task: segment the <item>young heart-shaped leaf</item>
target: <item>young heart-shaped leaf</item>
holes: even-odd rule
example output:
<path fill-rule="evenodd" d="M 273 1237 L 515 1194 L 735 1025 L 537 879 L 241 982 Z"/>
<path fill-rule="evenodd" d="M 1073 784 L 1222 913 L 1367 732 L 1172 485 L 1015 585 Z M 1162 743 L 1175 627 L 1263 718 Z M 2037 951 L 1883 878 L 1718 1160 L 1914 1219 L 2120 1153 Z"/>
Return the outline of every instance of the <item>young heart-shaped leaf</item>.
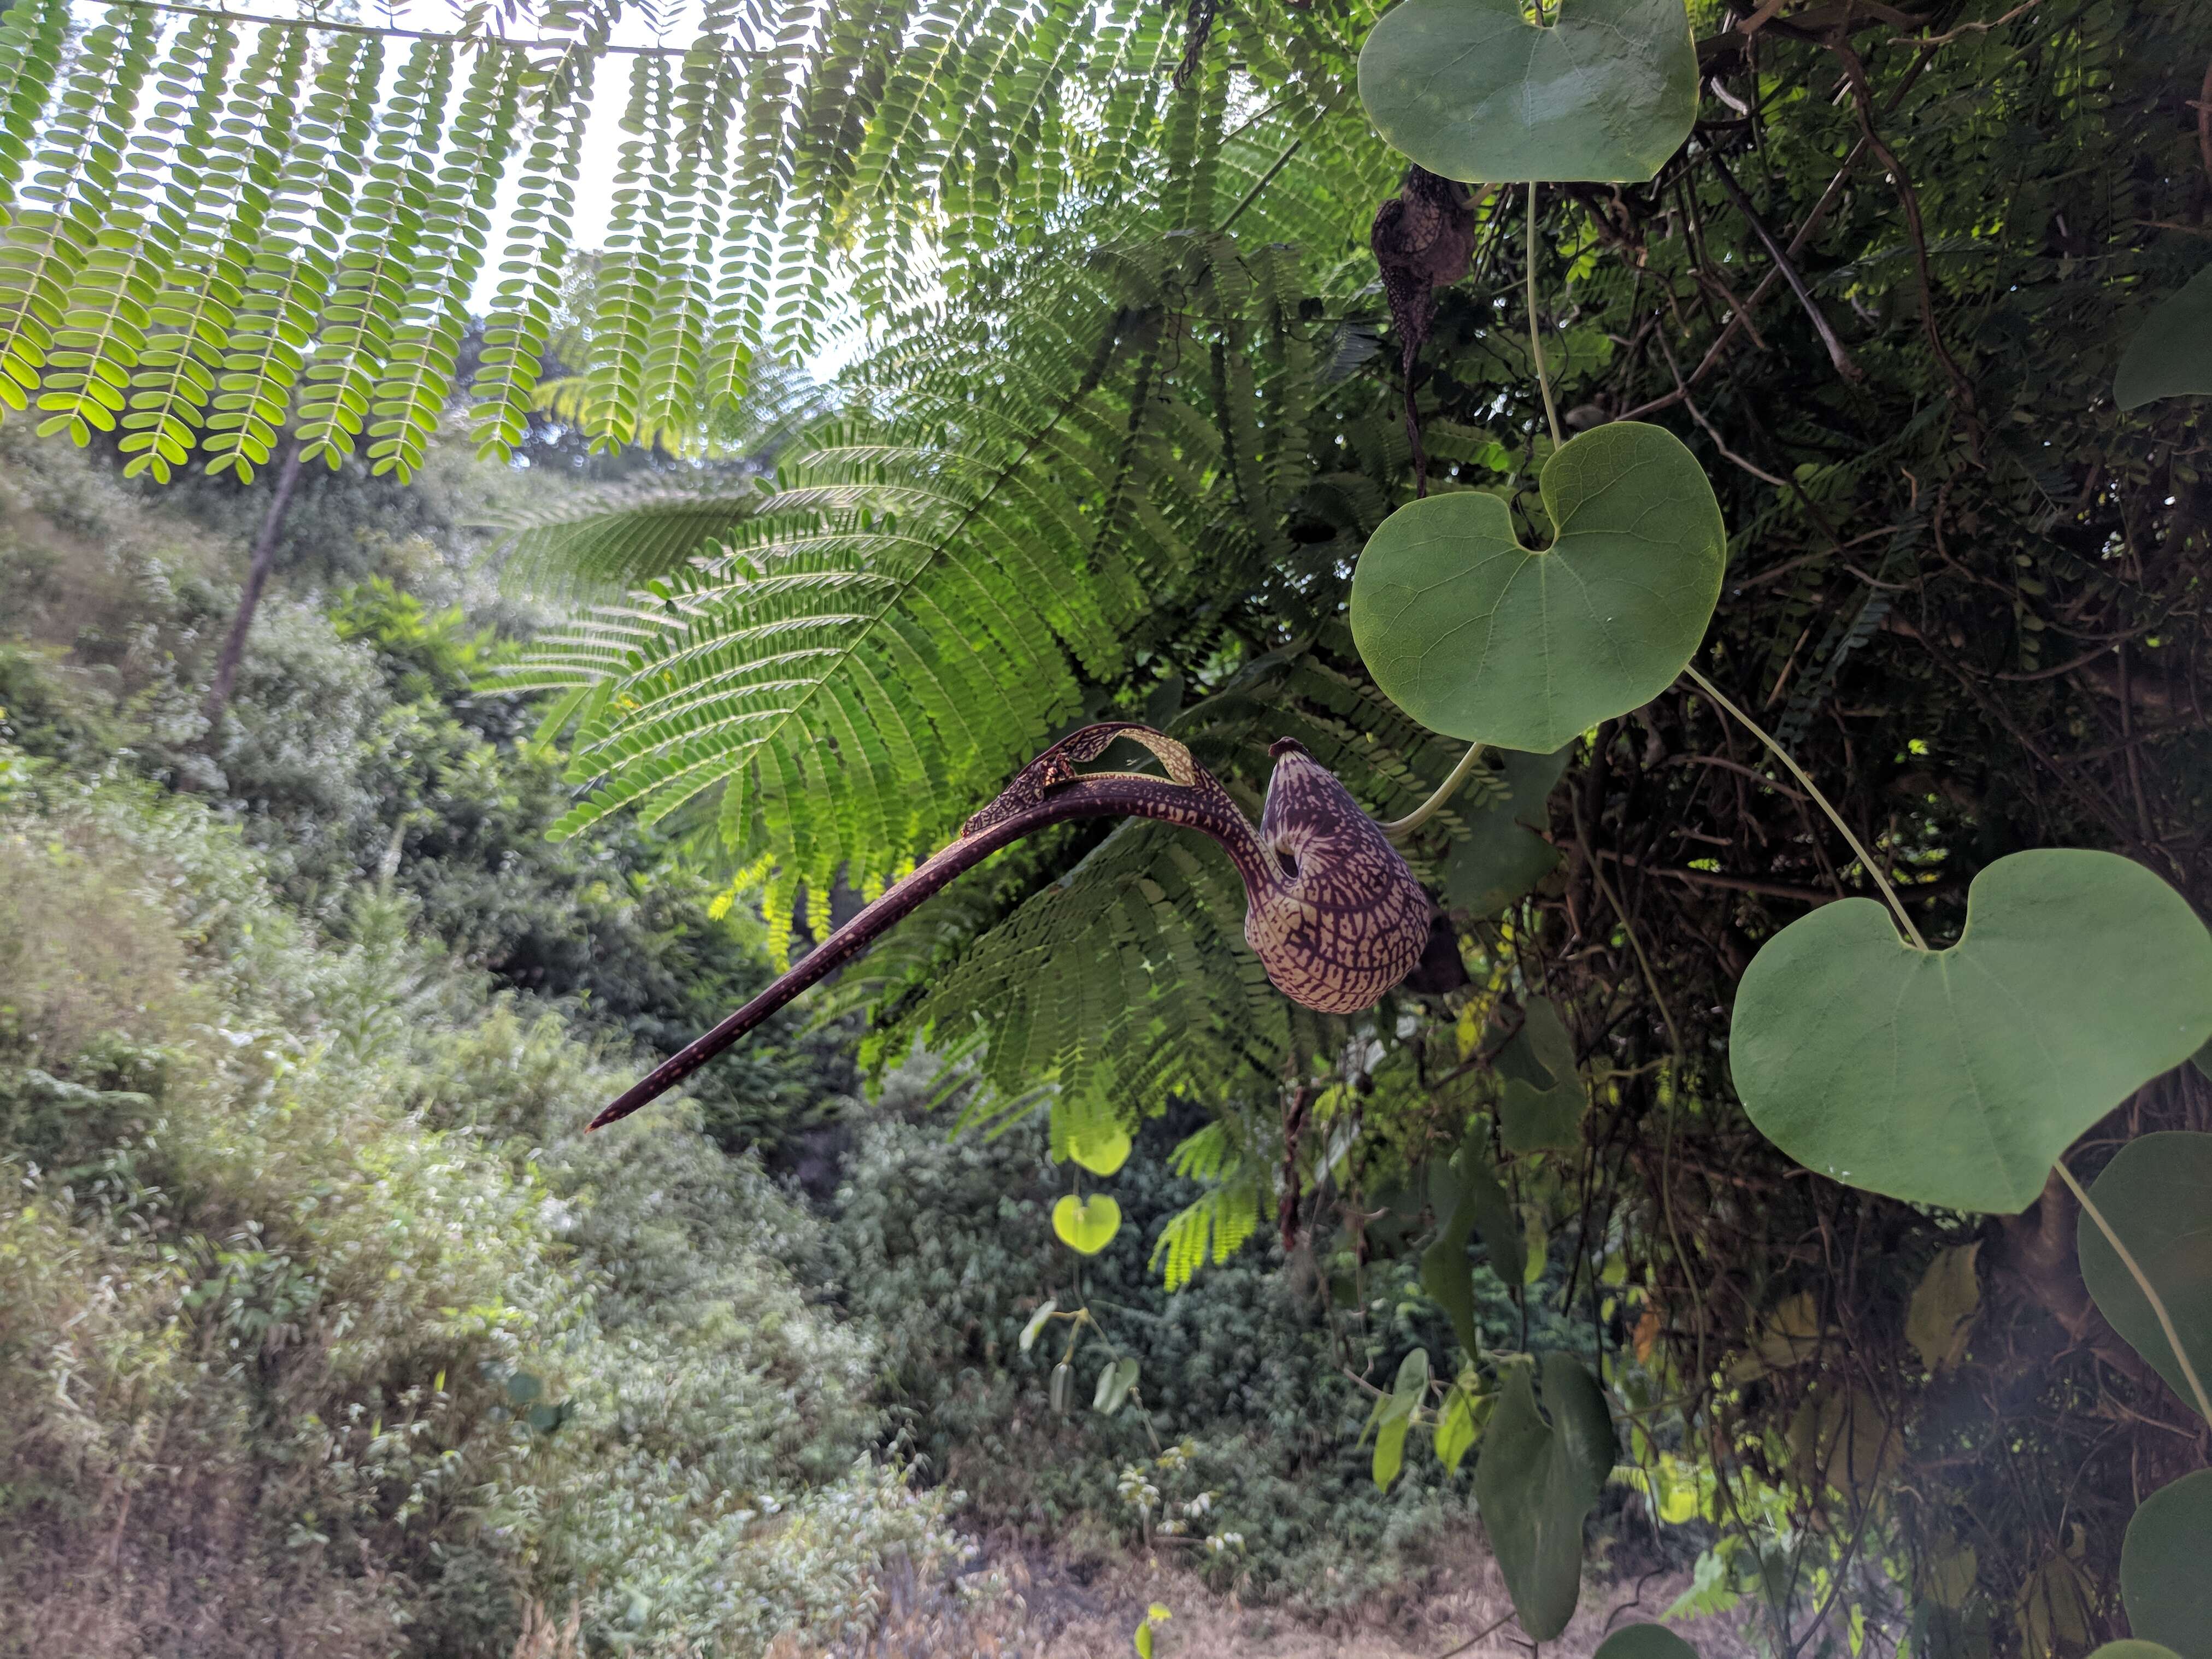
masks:
<path fill-rule="evenodd" d="M 1433 495 L 1398 508 L 1376 531 L 1356 564 L 1349 613 L 1356 643 L 1377 685 L 1413 718 L 1448 736 L 1548 755 L 1601 720 L 1644 705 L 1674 682 L 1698 646 L 1717 599 L 1726 561 L 1726 531 L 1711 487 L 1689 450 L 1662 428 L 1619 422 L 1577 436 L 1550 456 L 1540 477 L 1542 497 L 1557 530 L 1550 549 L 1534 552 L 1518 544 L 1505 502 L 1477 491 Z"/>
<path fill-rule="evenodd" d="M 1019 1351 L 1025 1354 L 1030 1351 L 1036 1339 L 1057 1311 L 1057 1302 L 1055 1298 L 1048 1300 L 1037 1309 L 1023 1329 L 1018 1340 Z"/>
<path fill-rule="evenodd" d="M 1732 1022 L 1729 1055 L 1737 1092 L 1759 1129 L 1797 1162 L 1844 1182 L 1909 1201 L 1963 1210 L 2017 1213 L 2037 1199 L 2054 1160 L 2073 1139 L 2142 1083 L 2186 1059 L 2212 1030 L 2212 939 L 2185 899 L 2144 867 L 2110 853 L 2044 848 L 2001 858 L 1973 879 L 1963 936 L 1950 950 L 1921 952 L 1905 943 L 1881 904 L 1858 897 L 1821 907 L 1768 940 L 1741 979 Z"/>
<path fill-rule="evenodd" d="M 2212 1659 L 2212 1575 L 2205 1571 L 2212 1547 L 2212 1470 L 2201 1470 L 2166 1486 L 2145 1500 L 2130 1522 L 2124 1540 L 2121 1564 L 2122 1596 L 2131 1629 L 2138 1638 L 2166 1645 L 2182 1659 Z"/>
<path fill-rule="evenodd" d="M 1433 1449 L 1440 1463 L 1448 1473 L 1455 1474 L 1467 1452 L 1473 1448 L 1480 1434 L 1481 1424 L 1476 1414 L 1475 1398 L 1465 1387 L 1455 1385 L 1448 1393 L 1433 1435 Z"/>
<path fill-rule="evenodd" d="M 1613 1466 L 1615 1446 L 1611 1415 L 1599 1383 L 1581 1364 L 1567 1354 L 1552 1352 L 1543 1358 L 1543 1411 L 1539 1411 L 1532 1364 L 1516 1365 L 1506 1376 L 1494 1416 L 1485 1432 L 1474 1479 L 1474 1493 L 1523 1632 L 1537 1642 L 1558 1637 L 1573 1615 L 1581 1584 L 1584 1519 L 1597 1501 Z"/>
<path fill-rule="evenodd" d="M 1075 1163 L 1100 1176 L 1111 1176 L 1125 1164 L 1133 1147 L 1129 1135 L 1118 1126 L 1102 1132 L 1071 1135 L 1069 1154 Z"/>
<path fill-rule="evenodd" d="M 1094 1393 L 1093 1409 L 1109 1418 L 1119 1410 L 1137 1382 L 1139 1370 L 1139 1362 L 1133 1357 L 1123 1357 L 1102 1368 Z"/>
<path fill-rule="evenodd" d="M 2181 1659 L 2180 1656 L 2160 1643 L 2130 1638 L 2108 1643 L 2098 1648 L 2089 1656 L 2089 1659 Z"/>
<path fill-rule="evenodd" d="M 1647 1623 L 1626 1626 L 1607 1636 L 1596 1650 L 1592 1659 L 1698 1659 L 1695 1649 L 1680 1637 L 1658 1625 Z"/>
<path fill-rule="evenodd" d="M 1052 1212 L 1053 1229 L 1062 1242 L 1082 1255 L 1096 1255 L 1109 1244 L 1119 1231 L 1121 1217 L 1118 1203 L 1112 1197 L 1100 1194 L 1081 1200 L 1071 1194 L 1060 1197 Z"/>
<path fill-rule="evenodd" d="M 2090 1200 L 2118 1234 L 2163 1302 L 2200 1380 L 2212 1387 L 2212 1134 L 2172 1131 L 2143 1134 L 2124 1146 L 2090 1188 Z M 2078 1218 L 2077 1251 L 2083 1278 L 2098 1307 L 2113 1328 L 2153 1365 L 2181 1400 L 2195 1407 L 2197 1401 L 2154 1310 L 2100 1228 L 2085 1212 Z"/>
<path fill-rule="evenodd" d="M 1428 171 L 1465 182 L 1540 180 L 1619 182 L 1647 181 L 1687 137 L 1696 116 L 1698 72 L 1696 52 L 1683 0 L 1565 0 L 1548 27 L 1526 22 L 1520 0 L 1408 0 L 1383 16 L 1369 36 L 1358 61 L 1358 90 L 1370 121 L 1389 143 Z"/>
<path fill-rule="evenodd" d="M 1442 894 L 1447 907 L 1481 917 L 1493 916 L 1526 896 L 1560 863 L 1560 854 L 1540 833 L 1547 821 L 1546 801 L 1565 768 L 1569 752 L 1565 749 L 1546 757 L 1507 750 L 1484 757 L 1493 787 L 1480 805 L 1470 805 L 1473 796 L 1455 802 L 1451 809 L 1465 821 L 1468 834 L 1450 844 L 1441 872 Z"/>
<path fill-rule="evenodd" d="M 2114 395 L 2120 409 L 2129 411 L 2156 399 L 2173 396 L 2212 393 L 2212 267 L 2207 267 L 2150 312 L 2125 346 L 2115 375 Z"/>

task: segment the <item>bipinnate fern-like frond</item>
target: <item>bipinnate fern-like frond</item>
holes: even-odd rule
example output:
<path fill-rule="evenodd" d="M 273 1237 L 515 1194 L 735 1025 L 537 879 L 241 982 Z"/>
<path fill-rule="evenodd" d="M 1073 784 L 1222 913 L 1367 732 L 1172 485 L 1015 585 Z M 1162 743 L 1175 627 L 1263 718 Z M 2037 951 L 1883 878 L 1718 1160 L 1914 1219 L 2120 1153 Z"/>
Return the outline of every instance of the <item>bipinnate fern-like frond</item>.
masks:
<path fill-rule="evenodd" d="M 465 305 L 496 233 L 501 260 L 470 425 L 484 453 L 507 454 L 526 425 L 562 270 L 574 252 L 574 181 L 591 93 L 611 54 L 629 54 L 614 214 L 593 314 L 582 425 L 605 444 L 708 434 L 764 365 L 803 358 L 841 319 L 987 290 L 1012 257 L 1052 254 L 1079 217 L 1156 216 L 1193 234 L 1240 225 L 1252 246 L 1293 237 L 1344 258 L 1394 163 L 1358 116 L 1336 21 L 1279 0 L 1205 26 L 1141 0 L 915 0 L 823 10 L 807 0 L 714 0 L 689 40 L 643 48 L 611 43 L 616 5 L 568 3 L 477 9 L 452 36 L 328 20 L 226 19 L 155 0 L 118 0 L 67 55 L 64 0 L 23 0 L 0 23 L 0 400 L 77 438 L 123 423 L 136 465 L 165 477 L 189 460 L 246 476 L 267 464 L 288 423 L 310 459 L 363 454 L 377 470 L 410 475 L 453 392 Z M 1187 92 L 1172 84 L 1197 27 L 1205 48 Z M 510 220 L 492 223 L 502 183 L 520 173 Z"/>
<path fill-rule="evenodd" d="M 38 392 L 58 335 L 72 315 L 70 294 L 99 242 L 131 130 L 131 118 L 159 42 L 152 14 L 140 8 L 117 6 L 81 40 L 69 86 L 40 135 L 32 169 L 0 240 L 0 404 L 21 411 Z M 23 68 L 34 75 L 40 61 L 26 56 Z M 76 365 L 58 362 L 55 368 L 65 374 Z"/>
<path fill-rule="evenodd" d="M 563 691 L 554 720 L 576 720 L 575 776 L 592 786 L 571 826 L 628 805 L 661 817 L 683 811 L 736 862 L 768 867 L 771 928 L 787 927 L 799 885 L 815 902 L 838 876 L 867 891 L 944 843 L 969 811 L 1069 724 L 1101 714 L 1147 638 L 1186 632 L 1215 596 L 1193 586 L 1194 571 L 1233 568 L 1298 587 L 1327 581 L 1390 504 L 1376 475 L 1328 471 L 1331 538 L 1291 542 L 1285 523 L 1316 510 L 1305 498 L 1334 334 L 1297 250 L 1211 232 L 1115 240 L 1028 271 L 1014 328 L 975 332 L 958 305 L 918 313 L 849 379 L 863 405 L 897 410 L 890 421 L 854 413 L 782 471 L 780 489 L 702 550 L 685 541 L 719 506 L 702 493 L 694 520 L 678 498 L 580 521 L 568 559 L 651 549 L 659 578 L 538 642 L 510 681 Z M 877 1047 L 895 1053 L 915 1040 L 972 1057 L 976 1110 L 988 1116 L 1050 1083 L 1057 1134 L 1158 1111 L 1173 1097 L 1270 1103 L 1300 1058 L 1337 1047 L 1350 1027 L 1298 1011 L 1275 993 L 1242 939 L 1243 888 L 1212 847 L 1152 823 L 1120 827 L 1028 896 L 978 886 L 934 900 L 846 975 L 832 1000 L 884 1010 Z M 1414 726 L 1372 687 L 1339 625 L 1256 655 L 1165 720 L 1256 808 L 1274 738 L 1297 737 L 1382 817 L 1411 811 L 1459 760 L 1460 749 Z M 1425 871 L 1468 823 L 1448 807 L 1410 853 Z M 1404 454 L 1378 447 L 1378 477 Z"/>
<path fill-rule="evenodd" d="M 1169 1220 L 1156 1243 L 1148 1265 L 1162 1272 L 1165 1287 L 1172 1291 L 1187 1285 L 1209 1255 L 1215 1265 L 1221 1264 L 1257 1231 L 1264 1218 L 1264 1190 L 1256 1164 L 1236 1142 L 1230 1121 L 1216 1120 L 1181 1141 L 1170 1154 L 1170 1168 L 1182 1178 L 1208 1183 L 1209 1190 Z"/>
<path fill-rule="evenodd" d="M 695 556 L 718 547 L 754 514 L 766 495 L 763 483 L 749 475 L 620 485 L 508 515 L 493 526 L 505 532 L 511 555 L 505 577 L 517 588 L 552 599 L 583 602 L 619 599 L 623 591 L 684 572 Z"/>

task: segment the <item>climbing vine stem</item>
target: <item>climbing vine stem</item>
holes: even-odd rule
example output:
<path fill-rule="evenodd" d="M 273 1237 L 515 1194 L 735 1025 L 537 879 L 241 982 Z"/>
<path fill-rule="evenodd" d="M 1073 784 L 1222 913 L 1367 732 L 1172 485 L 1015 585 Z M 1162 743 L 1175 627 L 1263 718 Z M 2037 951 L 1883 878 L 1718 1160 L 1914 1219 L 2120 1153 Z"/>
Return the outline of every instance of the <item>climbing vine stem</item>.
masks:
<path fill-rule="evenodd" d="M 1785 748 L 1748 714 L 1734 703 L 1692 664 L 1682 671 L 1714 703 L 1737 720 L 1780 761 L 1840 832 L 1882 895 L 1915 948 L 1925 952 L 1931 949 L 1906 910 L 1883 870 L 1827 797 Z"/>
<path fill-rule="evenodd" d="M 2130 1250 L 2063 1160 L 2054 1163 L 2055 1171 L 2074 1195 L 2084 1212 L 2105 1237 L 2148 1302 L 2192 1393 L 2197 1408 L 2209 1421 L 2212 1421 L 2212 1401 L 2184 1345 L 2165 1304 Z"/>
<path fill-rule="evenodd" d="M 1415 832 L 1462 787 L 1485 751 L 1486 745 L 1479 742 L 1473 744 L 1446 779 L 1424 803 L 1406 817 L 1382 824 L 1382 831 L 1394 841 L 1402 841 Z"/>
<path fill-rule="evenodd" d="M 1534 180 L 1527 185 L 1527 209 L 1525 276 L 1528 331 L 1534 366 L 1541 394 L 1549 431 L 1555 448 L 1563 445 L 1564 441 L 1546 364 L 1538 320 L 1536 267 L 1539 185 Z"/>

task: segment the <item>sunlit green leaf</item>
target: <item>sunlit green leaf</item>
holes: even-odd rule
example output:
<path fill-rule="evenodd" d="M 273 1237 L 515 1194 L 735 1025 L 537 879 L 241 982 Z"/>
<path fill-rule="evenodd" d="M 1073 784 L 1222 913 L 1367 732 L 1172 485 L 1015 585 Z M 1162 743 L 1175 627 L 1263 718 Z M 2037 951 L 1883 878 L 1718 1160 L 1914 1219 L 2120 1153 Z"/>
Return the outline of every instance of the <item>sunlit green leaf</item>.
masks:
<path fill-rule="evenodd" d="M 1436 1456 L 1448 1472 L 1455 1473 L 1468 1450 L 1475 1444 L 1480 1431 L 1474 1396 L 1463 1387 L 1454 1387 L 1447 1395 L 1434 1434 L 1433 1443 Z"/>
<path fill-rule="evenodd" d="M 1057 1201 L 1052 1213 L 1053 1230 L 1061 1241 L 1081 1255 L 1096 1255 L 1109 1244 L 1121 1228 L 1121 1216 L 1118 1202 L 1109 1195 L 1096 1194 L 1085 1200 L 1066 1194 Z"/>
<path fill-rule="evenodd" d="M 1078 1134 L 1071 1138 L 1069 1154 L 1075 1162 L 1097 1175 L 1106 1177 L 1115 1174 L 1127 1161 L 1133 1146 L 1127 1132 L 1116 1127 L 1103 1133 Z"/>

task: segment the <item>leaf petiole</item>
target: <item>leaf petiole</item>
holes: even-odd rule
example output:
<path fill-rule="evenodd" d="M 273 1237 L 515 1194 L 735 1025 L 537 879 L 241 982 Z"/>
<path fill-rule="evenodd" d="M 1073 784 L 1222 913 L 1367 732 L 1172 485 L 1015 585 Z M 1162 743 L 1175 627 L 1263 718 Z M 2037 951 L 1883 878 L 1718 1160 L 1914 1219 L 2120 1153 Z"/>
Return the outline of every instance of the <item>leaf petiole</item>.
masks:
<path fill-rule="evenodd" d="M 1446 779 L 1422 805 L 1405 817 L 1380 825 L 1384 834 L 1395 842 L 1402 841 L 1416 831 L 1457 792 L 1471 774 L 1487 745 L 1478 742 L 1473 744 Z"/>
<path fill-rule="evenodd" d="M 1528 328 L 1533 362 L 1541 393 L 1550 434 L 1556 450 L 1565 443 L 1545 362 L 1537 316 L 1536 251 L 1537 246 L 1538 184 L 1531 180 L 1527 185 L 1526 269 L 1525 275 Z"/>

